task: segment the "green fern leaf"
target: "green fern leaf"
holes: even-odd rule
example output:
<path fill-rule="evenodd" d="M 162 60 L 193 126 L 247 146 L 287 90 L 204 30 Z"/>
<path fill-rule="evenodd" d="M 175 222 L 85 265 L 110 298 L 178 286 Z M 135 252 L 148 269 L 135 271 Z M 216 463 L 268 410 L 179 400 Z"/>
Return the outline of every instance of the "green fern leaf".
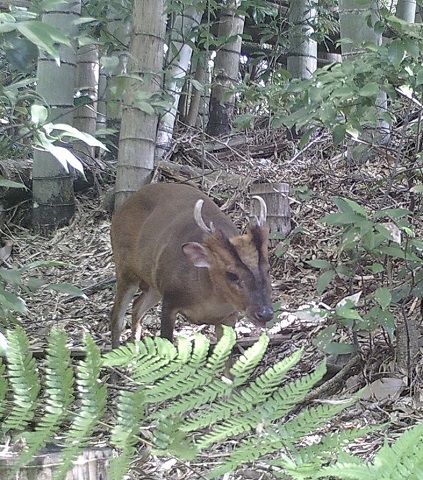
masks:
<path fill-rule="evenodd" d="M 158 413 L 151 414 L 148 418 L 159 418 L 163 416 L 171 416 L 180 415 L 213 401 L 219 396 L 229 394 L 233 387 L 233 383 L 225 377 L 222 379 L 216 377 L 221 375 L 225 367 L 226 362 L 230 355 L 236 339 L 233 329 L 225 327 L 223 336 L 214 349 L 212 355 L 208 358 L 206 363 L 200 371 L 189 371 L 190 375 L 183 374 L 175 378 L 181 382 L 175 385 L 174 378 L 170 376 L 160 384 L 157 390 L 153 385 L 146 393 L 146 398 L 149 403 L 177 397 L 175 401 L 172 402 Z M 159 396 L 160 391 L 163 392 L 163 396 Z"/>
<path fill-rule="evenodd" d="M 423 449 L 423 423 L 421 423 L 403 433 L 393 445 L 385 444 L 376 455 L 373 463 L 357 466 L 357 463 L 339 461 L 334 465 L 323 468 L 316 478 L 326 477 L 329 475 L 336 475 L 339 479 L 356 480 L 368 479 L 387 480 L 421 480 L 423 477 L 423 459 L 421 453 Z"/>
<path fill-rule="evenodd" d="M 231 454 L 229 458 L 211 472 L 209 478 L 214 478 L 236 469 L 239 466 L 248 462 L 252 462 L 266 455 L 273 454 L 283 448 L 299 440 L 304 436 L 308 435 L 318 427 L 325 423 L 341 411 L 353 403 L 356 399 L 341 404 L 333 405 L 325 405 L 310 409 L 304 410 L 291 420 L 281 425 L 273 425 L 268 423 L 269 420 L 275 420 L 275 412 L 279 414 L 283 412 L 283 407 L 276 404 L 270 409 L 270 417 L 266 418 L 266 414 L 269 413 L 269 410 L 262 412 L 262 418 L 266 420 L 261 423 L 256 425 L 256 429 L 260 434 L 251 435 L 240 442 Z M 229 428 L 231 424 L 228 422 L 225 426 L 226 431 L 217 429 L 214 433 L 213 439 L 210 434 L 206 434 L 199 443 L 199 449 L 223 438 L 225 432 L 228 438 Z M 283 396 L 282 400 L 287 397 Z"/>
<path fill-rule="evenodd" d="M 184 427 L 185 431 L 192 431 L 207 427 L 220 421 L 233 417 L 237 417 L 240 412 L 251 412 L 256 422 L 258 417 L 254 411 L 257 405 L 263 403 L 264 400 L 268 398 L 281 383 L 287 372 L 297 364 L 300 359 L 303 351 L 299 350 L 289 357 L 276 364 L 267 370 L 261 375 L 252 384 L 238 392 L 233 393 L 231 397 L 226 397 L 218 402 L 214 402 L 209 408 L 201 412 L 195 417 L 188 420 Z M 243 417 L 238 419 L 243 423 Z M 233 386 L 239 383 L 234 382 Z M 233 424 L 230 428 L 234 428 Z"/>
<path fill-rule="evenodd" d="M 22 466 L 29 462 L 35 454 L 37 452 L 53 439 L 55 435 L 61 427 L 63 422 L 68 414 L 68 410 L 72 404 L 74 399 L 73 391 L 74 379 L 70 351 L 66 346 L 67 342 L 67 338 L 64 332 L 56 329 L 52 329 L 47 349 L 46 362 L 46 375 L 45 380 L 46 390 L 43 396 L 44 413 L 41 417 L 35 431 L 25 433 L 24 436 L 26 440 L 27 449 L 19 457 L 16 463 L 15 472 Z"/>
<path fill-rule="evenodd" d="M 234 346 L 236 342 L 236 336 L 235 331 L 231 328 L 223 325 L 223 335 L 214 348 L 212 354 L 209 358 L 207 363 L 207 367 L 210 371 L 218 373 L 222 373 L 230 356 Z"/>
<path fill-rule="evenodd" d="M 153 452 L 157 455 L 164 455 L 169 456 L 169 454 L 184 460 L 194 460 L 198 453 L 198 450 L 193 443 L 180 428 L 181 422 L 180 418 L 168 417 L 161 417 L 157 423 L 153 432 L 154 438 L 154 447 Z"/>
<path fill-rule="evenodd" d="M 353 463 L 340 463 L 323 469 L 323 473 L 314 478 L 326 478 L 332 476 L 336 477 L 337 479 L 354 480 L 386 480 L 386 478 L 380 476 L 379 472 L 369 466 L 364 464 L 360 465 Z M 396 480 L 411 480 L 407 476 L 407 479 L 403 477 L 396 477 Z"/>
<path fill-rule="evenodd" d="M 178 354 L 176 358 L 166 366 L 161 369 L 160 376 L 156 375 L 149 378 L 150 383 L 155 383 L 148 388 L 146 394 L 147 402 L 156 404 L 167 400 L 173 399 L 177 396 L 191 391 L 207 382 L 212 380 L 212 376 L 196 374 L 197 370 L 207 369 L 207 357 L 210 345 L 209 341 L 203 335 L 197 335 L 194 339 L 194 344 L 180 336 L 178 342 Z M 136 375 L 134 380 L 139 381 L 139 376 Z"/>
<path fill-rule="evenodd" d="M 271 421 L 279 419 L 298 404 L 303 401 L 307 394 L 316 383 L 322 379 L 326 371 L 326 364 L 324 360 L 313 372 L 290 383 L 278 390 L 274 392 L 271 398 L 263 403 L 259 408 L 259 412 L 262 418 L 265 418 Z"/>
<path fill-rule="evenodd" d="M 91 336 L 87 334 L 84 339 L 85 360 L 80 362 L 77 372 L 77 384 L 79 405 L 70 428 L 65 437 L 65 443 L 62 454 L 62 463 L 56 474 L 58 478 L 64 478 L 66 474 L 72 466 L 72 463 L 81 452 L 88 444 L 98 424 L 106 409 L 107 387 L 99 382 L 100 370 L 103 364 L 98 347 L 95 344 Z"/>
<path fill-rule="evenodd" d="M 357 400 L 358 396 L 342 403 L 331 405 L 318 405 L 317 407 L 307 408 L 301 411 L 298 415 L 287 422 L 279 429 L 279 433 L 282 439 L 288 440 L 291 442 L 295 442 L 326 423 L 332 418 L 346 408 L 351 405 Z"/>
<path fill-rule="evenodd" d="M 136 445 L 139 440 L 139 434 L 141 422 L 145 412 L 144 388 L 139 388 L 134 391 L 121 391 L 117 400 L 116 422 L 113 428 L 110 443 L 120 450 L 119 456 L 111 459 L 108 473 L 111 478 L 115 480 L 122 479 L 128 472 L 132 461 L 136 453 Z"/>
<path fill-rule="evenodd" d="M 262 359 L 264 355 L 269 342 L 269 337 L 263 333 L 256 342 L 243 353 L 237 360 L 230 370 L 230 374 L 234 380 L 234 387 L 240 386 L 248 380 Z"/>
<path fill-rule="evenodd" d="M 16 325 L 16 328 L 7 332 L 8 347 L 7 351 L 8 371 L 11 385 L 13 392 L 13 407 L 2 427 L 3 432 L 13 429 L 13 430 L 23 431 L 33 419 L 36 408 L 38 404 L 37 400 L 40 389 L 40 383 L 39 376 L 35 361 L 30 351 L 28 339 L 22 327 Z"/>
<path fill-rule="evenodd" d="M 104 366 L 113 367 L 125 367 L 129 370 L 129 374 L 136 382 L 141 383 L 152 382 L 161 378 L 164 374 L 164 368 L 172 362 L 177 355 L 177 351 L 175 347 L 172 343 L 165 339 L 158 337 L 153 338 L 147 337 L 141 342 L 137 342 L 134 344 L 124 346 L 114 350 L 103 357 L 103 362 Z"/>
<path fill-rule="evenodd" d="M 268 466 L 276 466 L 277 468 L 275 476 L 279 478 L 288 476 L 294 480 L 300 480 L 314 478 L 321 470 L 324 465 L 329 464 L 335 456 L 344 463 L 356 463 L 358 466 L 363 464 L 362 459 L 346 454 L 342 449 L 347 447 L 358 438 L 366 435 L 380 428 L 380 426 L 375 426 L 362 429 L 355 429 L 333 434 L 326 435 L 320 439 L 318 443 L 297 448 L 293 445 L 289 445 L 289 452 L 285 455 L 281 450 L 279 453 L 280 457 L 274 460 L 268 462 Z"/>
<path fill-rule="evenodd" d="M 210 381 L 213 378 L 209 375 L 198 375 L 197 371 L 207 367 L 207 357 L 209 349 L 209 342 L 203 335 L 197 335 L 194 339 L 193 345 L 186 339 L 179 341 L 177 361 L 168 365 L 165 369 L 166 375 L 149 388 L 147 394 L 147 401 L 155 404 L 175 398 L 177 396 L 186 394 Z M 191 347 L 194 352 L 190 356 Z"/>
<path fill-rule="evenodd" d="M 224 412 L 227 416 L 225 421 L 215 426 L 198 441 L 198 448 L 202 450 L 214 443 L 223 441 L 227 438 L 258 428 L 262 425 L 278 419 L 284 416 L 296 405 L 303 400 L 305 396 L 314 384 L 321 379 L 325 371 L 325 365 L 323 362 L 314 372 L 287 385 L 273 393 L 273 395 L 261 404 L 250 404 L 250 408 L 247 412 L 243 412 L 241 408 L 236 408 L 236 405 L 240 406 L 247 404 L 244 399 L 237 399 L 236 404 L 231 403 L 232 399 L 227 402 L 230 410 L 234 411 L 237 415 L 228 416 L 228 412 Z M 280 373 L 284 375 L 289 365 L 294 365 L 298 362 L 301 352 L 296 352 L 290 357 L 281 361 Z M 202 415 L 206 420 L 210 421 L 215 417 L 219 422 L 218 413 L 213 412 L 206 418 L 207 413 Z M 264 382 L 264 378 L 271 379 L 270 385 L 274 384 L 272 374 L 261 377 L 260 382 Z M 269 370 L 278 370 L 278 364 Z M 189 426 L 190 430 L 194 425 L 195 419 Z M 215 409 L 212 405 L 211 410 Z"/>

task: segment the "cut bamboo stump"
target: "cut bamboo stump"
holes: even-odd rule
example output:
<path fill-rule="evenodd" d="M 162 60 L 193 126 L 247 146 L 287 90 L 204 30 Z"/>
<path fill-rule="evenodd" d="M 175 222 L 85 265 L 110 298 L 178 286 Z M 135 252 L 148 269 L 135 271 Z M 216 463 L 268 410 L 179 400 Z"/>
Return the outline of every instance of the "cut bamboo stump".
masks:
<path fill-rule="evenodd" d="M 113 455 L 113 451 L 108 448 L 101 448 L 97 449 L 89 449 L 79 456 L 74 463 L 74 468 L 65 476 L 65 480 L 108 480 L 109 478 L 107 473 L 108 461 Z M 20 468 L 18 472 L 13 477 L 14 480 L 53 480 L 57 469 L 61 464 L 61 453 L 59 449 L 47 449 L 35 457 L 33 461 L 27 465 Z M 0 479 L 5 479 L 10 478 L 18 454 L 4 454 L 0 455 Z"/>
<path fill-rule="evenodd" d="M 285 183 L 253 183 L 250 187 L 250 197 L 257 195 L 263 198 L 267 206 L 267 223 L 269 227 L 270 235 L 274 237 L 269 243 L 273 246 L 277 245 L 280 241 L 288 235 L 291 230 L 291 214 L 289 202 L 289 184 Z M 251 216 L 258 216 L 260 211 L 260 206 L 259 201 L 251 200 Z"/>

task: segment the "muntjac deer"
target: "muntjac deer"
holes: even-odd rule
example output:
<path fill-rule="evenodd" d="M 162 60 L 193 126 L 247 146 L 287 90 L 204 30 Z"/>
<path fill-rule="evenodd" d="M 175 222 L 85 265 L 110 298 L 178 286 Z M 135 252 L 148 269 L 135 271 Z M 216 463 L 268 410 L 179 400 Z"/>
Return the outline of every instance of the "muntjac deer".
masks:
<path fill-rule="evenodd" d="M 115 213 L 112 220 L 111 237 L 117 276 L 117 292 L 111 316 L 112 348 L 119 346 L 125 313 L 138 288 L 142 291 L 133 304 L 132 317 L 132 338 L 139 341 L 141 332 L 141 319 L 148 310 L 162 300 L 161 336 L 172 341 L 175 321 L 178 312 L 193 324 L 208 324 L 216 326 L 216 336 L 220 338 L 223 332 L 222 325 L 234 326 L 239 312 L 244 312 L 249 320 L 262 327 L 273 317 L 268 257 L 268 230 L 266 226 L 266 205 L 260 196 L 261 214 L 251 220 L 246 234 L 240 235 L 236 228 L 211 199 L 194 187 L 176 184 L 152 184 L 142 188 L 130 197 Z"/>

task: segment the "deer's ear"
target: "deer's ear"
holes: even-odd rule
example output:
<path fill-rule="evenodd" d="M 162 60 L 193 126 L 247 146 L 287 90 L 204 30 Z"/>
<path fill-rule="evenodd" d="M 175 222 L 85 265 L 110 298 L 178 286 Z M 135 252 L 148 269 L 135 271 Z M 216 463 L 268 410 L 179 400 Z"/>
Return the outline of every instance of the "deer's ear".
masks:
<path fill-rule="evenodd" d="M 202 268 L 209 268 L 210 264 L 209 259 L 206 248 L 198 242 L 188 242 L 182 246 L 182 250 L 185 255 L 190 261 L 194 266 Z"/>

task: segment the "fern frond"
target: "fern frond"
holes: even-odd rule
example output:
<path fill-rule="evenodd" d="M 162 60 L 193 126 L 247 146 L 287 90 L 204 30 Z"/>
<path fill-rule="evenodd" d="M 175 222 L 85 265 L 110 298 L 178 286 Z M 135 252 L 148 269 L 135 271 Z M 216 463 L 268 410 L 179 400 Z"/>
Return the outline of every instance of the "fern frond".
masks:
<path fill-rule="evenodd" d="M 111 459 L 108 473 L 111 479 L 122 479 L 127 474 L 136 452 L 136 445 L 139 440 L 139 433 L 142 419 L 145 412 L 145 401 L 144 390 L 142 387 L 132 391 L 121 391 L 118 397 L 117 402 L 116 422 L 112 429 L 112 433 L 110 441 L 113 446 L 119 450 L 119 456 Z"/>
<path fill-rule="evenodd" d="M 300 480 L 312 478 L 321 471 L 323 466 L 330 463 L 334 458 L 343 459 L 342 461 L 362 465 L 363 461 L 358 457 L 354 457 L 345 453 L 343 449 L 347 447 L 358 438 L 366 435 L 380 428 L 380 426 L 356 429 L 325 435 L 317 443 L 296 448 L 293 444 L 289 446 L 289 454 L 279 453 L 279 458 L 267 462 L 269 466 L 274 466 L 278 468 L 273 474 L 278 478 L 286 478 L 287 475 L 294 480 Z M 278 472 L 281 472 L 279 476 Z"/>
<path fill-rule="evenodd" d="M 262 359 L 269 343 L 269 337 L 263 333 L 256 342 L 245 351 L 237 360 L 230 370 L 230 373 L 233 379 L 234 388 L 241 386 L 250 378 L 253 372 Z"/>
<path fill-rule="evenodd" d="M 229 394 L 233 387 L 233 383 L 227 379 L 215 378 L 221 375 L 225 367 L 226 361 L 229 357 L 236 339 L 233 329 L 226 327 L 224 330 L 224 334 L 214 349 L 212 355 L 208 358 L 206 363 L 200 371 L 194 372 L 194 370 L 190 371 L 190 375 L 183 374 L 179 377 L 168 376 L 168 379 L 163 379 L 158 388 L 153 385 L 146 393 L 146 398 L 149 403 L 157 402 L 159 398 L 162 399 L 178 398 L 158 413 L 151 414 L 148 418 L 159 418 L 165 416 L 180 415 L 213 401 L 219 396 Z M 175 377 L 179 381 L 178 385 L 174 383 Z M 160 397 L 160 392 L 164 393 Z"/>
<path fill-rule="evenodd" d="M 288 440 L 291 442 L 295 442 L 299 440 L 304 436 L 308 435 L 313 431 L 325 424 L 332 418 L 346 408 L 356 402 L 358 397 L 355 397 L 344 402 L 336 404 L 327 404 L 306 408 L 293 418 L 283 424 L 279 430 L 279 434 L 282 439 Z"/>
<path fill-rule="evenodd" d="M 157 455 L 164 455 L 169 456 L 169 454 L 176 456 L 178 458 L 186 460 L 194 460 L 198 452 L 198 450 L 193 443 L 192 439 L 188 437 L 180 428 L 181 423 L 181 419 L 174 417 L 162 417 L 156 424 L 153 432 L 154 442 L 153 452 Z"/>
<path fill-rule="evenodd" d="M 323 362 L 315 371 L 308 375 L 295 381 L 274 392 L 272 396 L 259 405 L 250 404 L 250 409 L 246 412 L 242 412 L 239 407 L 236 412 L 234 405 L 230 404 L 231 398 L 228 402 L 230 409 L 234 410 L 235 414 L 227 418 L 223 422 L 215 426 L 198 441 L 198 447 L 201 451 L 212 444 L 257 428 L 261 425 L 279 419 L 288 413 L 297 404 L 304 399 L 305 396 L 316 382 L 324 375 L 325 369 L 325 365 Z M 288 358 L 278 363 L 282 363 L 281 373 L 286 372 L 287 365 L 296 363 L 299 359 L 297 352 Z M 218 416 L 213 411 L 209 416 L 207 411 L 203 416 L 205 421 L 210 422 L 208 426 L 213 424 L 212 420 Z M 199 428 L 195 421 L 188 420 L 187 424 L 187 428 L 192 429 L 194 425 Z M 242 397 L 237 399 L 237 405 L 247 404 Z M 277 368 L 279 364 L 276 364 L 273 369 Z M 269 376 L 273 380 L 272 375 Z M 264 381 L 263 377 L 260 381 Z M 217 417 L 217 421 L 221 420 Z"/>
<path fill-rule="evenodd" d="M 208 373 L 205 375 L 197 374 L 198 370 L 203 370 L 207 365 L 207 359 L 209 348 L 209 342 L 204 336 L 198 335 L 194 338 L 193 346 L 186 338 L 179 337 L 178 344 L 178 355 L 174 362 L 169 363 L 164 369 L 162 378 L 149 388 L 147 394 L 147 402 L 156 403 L 166 401 L 189 392 L 210 381 L 212 377 Z"/>
<path fill-rule="evenodd" d="M 53 439 L 61 427 L 63 422 L 68 414 L 68 410 L 74 401 L 73 389 L 74 385 L 74 379 L 70 351 L 66 348 L 67 338 L 64 332 L 56 329 L 52 329 L 48 343 L 46 359 L 46 374 L 45 381 L 46 389 L 43 395 L 44 414 L 42 415 L 34 431 L 25 433 L 27 448 L 18 458 L 15 467 L 15 471 L 30 461 L 33 456 L 42 448 Z"/>
<path fill-rule="evenodd" d="M 162 372 L 162 367 L 168 365 L 177 355 L 177 351 L 174 345 L 167 340 L 159 337 L 150 338 L 146 337 L 143 341 L 128 344 L 120 347 L 108 353 L 103 356 L 103 366 L 108 367 L 126 367 L 129 371 L 133 373 L 133 378 L 140 383 L 151 382 L 155 379 L 161 378 Z M 153 373 L 157 373 L 158 377 L 152 377 Z"/>
<path fill-rule="evenodd" d="M 40 380 L 35 360 L 30 351 L 29 341 L 22 328 L 18 325 L 15 329 L 7 332 L 7 337 L 8 345 L 7 354 L 9 381 L 13 391 L 13 406 L 1 429 L 5 432 L 11 429 L 20 431 L 24 430 L 33 419 L 36 408 L 38 404 L 37 400 L 40 390 Z"/>
<path fill-rule="evenodd" d="M 326 362 L 322 361 L 313 372 L 297 379 L 274 392 L 271 398 L 264 402 L 260 407 L 260 412 L 263 418 L 265 418 L 271 421 L 280 419 L 284 415 L 298 404 L 302 402 L 313 386 L 322 379 L 326 371 Z"/>
<path fill-rule="evenodd" d="M 338 479 L 357 480 L 367 479 L 388 480 L 421 480 L 423 477 L 423 458 L 422 454 L 423 446 L 423 423 L 420 423 L 402 434 L 394 444 L 390 445 L 386 443 L 377 454 L 373 462 L 366 465 L 357 465 L 356 462 L 346 462 L 342 460 L 331 466 L 323 468 L 316 478 L 326 477 L 330 475 L 336 475 Z"/>
<path fill-rule="evenodd" d="M 84 339 L 85 360 L 81 361 L 77 370 L 77 384 L 79 404 L 70 428 L 65 437 L 65 444 L 61 455 L 62 463 L 57 472 L 57 478 L 64 478 L 68 470 L 72 467 L 72 463 L 81 452 L 88 444 L 91 437 L 101 418 L 104 414 L 106 407 L 107 386 L 101 384 L 99 378 L 102 361 L 98 347 L 95 344 L 91 336 L 87 334 Z"/>
<path fill-rule="evenodd" d="M 386 480 L 386 477 L 381 477 L 378 472 L 371 468 L 369 465 L 363 464 L 360 465 L 356 463 L 338 463 L 335 465 L 324 468 L 322 473 L 314 477 L 317 478 L 325 478 L 333 476 L 338 479 L 355 480 Z M 394 477 L 398 480 L 411 480 L 411 478 L 407 476 L 408 477 Z"/>
<path fill-rule="evenodd" d="M 209 478 L 215 478 L 228 472 L 234 470 L 239 466 L 246 463 L 252 462 L 266 455 L 272 454 L 307 435 L 326 422 L 355 401 L 355 399 L 342 404 L 318 406 L 318 407 L 300 412 L 298 416 L 282 425 L 269 425 L 265 423 L 255 425 L 261 433 L 252 435 L 240 442 L 228 458 L 218 467 L 212 470 Z M 223 438 L 227 438 L 229 431 L 229 424 L 225 424 L 226 432 L 223 430 L 217 430 L 212 438 L 210 434 L 206 434 L 199 443 L 199 448 L 202 448 Z M 283 409 L 277 408 L 273 411 L 280 411 Z M 222 437 L 225 432 L 227 437 Z"/>
<path fill-rule="evenodd" d="M 235 417 L 243 423 L 243 418 L 237 416 L 242 412 L 251 412 L 256 422 L 258 417 L 255 411 L 255 407 L 265 401 L 280 385 L 287 372 L 297 364 L 300 359 L 303 351 L 299 350 L 287 358 L 279 362 L 259 376 L 252 384 L 234 393 L 228 398 L 224 398 L 219 401 L 215 402 L 207 409 L 201 412 L 195 417 L 188 420 L 184 427 L 186 431 L 192 431 L 207 427 L 220 421 Z M 231 428 L 235 427 L 232 424 Z"/>
<path fill-rule="evenodd" d="M 226 365 L 226 362 L 230 356 L 234 346 L 236 342 L 236 335 L 234 329 L 223 325 L 223 335 L 214 348 L 212 355 L 208 359 L 206 367 L 210 372 L 214 372 L 217 374 L 222 373 Z"/>

